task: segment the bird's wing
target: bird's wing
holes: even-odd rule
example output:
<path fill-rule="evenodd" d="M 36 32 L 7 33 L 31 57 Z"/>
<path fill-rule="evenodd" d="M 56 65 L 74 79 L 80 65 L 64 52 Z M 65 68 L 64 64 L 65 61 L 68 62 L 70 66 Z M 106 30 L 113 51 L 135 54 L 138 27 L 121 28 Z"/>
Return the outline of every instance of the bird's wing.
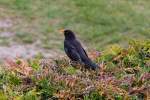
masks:
<path fill-rule="evenodd" d="M 78 53 L 80 56 L 82 60 L 86 60 L 89 59 L 87 54 L 83 47 L 82 46 L 79 41 L 75 40 L 77 41 L 74 41 L 74 44 L 78 52 Z"/>
<path fill-rule="evenodd" d="M 88 57 L 88 56 L 84 48 L 82 48 L 86 56 Z"/>
<path fill-rule="evenodd" d="M 71 60 L 76 61 L 81 61 L 80 55 L 78 53 L 75 47 L 69 42 L 65 41 L 64 44 L 64 49 L 67 55 Z"/>
<path fill-rule="evenodd" d="M 94 64 L 88 56 L 86 52 L 80 43 L 80 41 L 79 43 L 76 39 L 75 44 L 77 46 L 75 46 L 81 58 L 85 65 L 89 67 L 94 70 L 98 67 L 95 63 Z"/>

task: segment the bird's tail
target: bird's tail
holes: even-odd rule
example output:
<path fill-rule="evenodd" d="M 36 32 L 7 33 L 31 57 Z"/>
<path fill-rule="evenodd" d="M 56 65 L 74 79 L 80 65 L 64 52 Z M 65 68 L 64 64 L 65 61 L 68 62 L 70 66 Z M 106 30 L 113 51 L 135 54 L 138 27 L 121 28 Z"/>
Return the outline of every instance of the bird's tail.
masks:
<path fill-rule="evenodd" d="M 96 70 L 98 67 L 98 65 L 91 61 L 89 61 L 85 64 L 93 70 Z"/>

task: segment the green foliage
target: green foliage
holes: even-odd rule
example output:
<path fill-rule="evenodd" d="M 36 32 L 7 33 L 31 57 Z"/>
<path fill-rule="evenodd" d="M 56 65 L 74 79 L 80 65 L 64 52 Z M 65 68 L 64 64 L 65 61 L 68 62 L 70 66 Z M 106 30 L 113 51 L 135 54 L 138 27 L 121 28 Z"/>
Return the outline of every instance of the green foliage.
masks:
<path fill-rule="evenodd" d="M 45 78 L 45 79 L 40 80 L 37 84 L 37 91 L 39 91 L 43 99 L 45 99 L 53 96 L 54 90 L 55 92 L 54 86 L 49 80 Z"/>
<path fill-rule="evenodd" d="M 21 99 L 24 100 L 38 100 L 39 99 L 37 95 L 37 93 L 34 89 L 24 94 L 20 99 L 21 100 Z"/>
<path fill-rule="evenodd" d="M 16 75 L 14 74 L 16 73 L 11 73 L 6 77 L 9 79 L 7 79 L 9 83 L 13 85 L 17 85 L 21 84 L 21 79 Z"/>
<path fill-rule="evenodd" d="M 39 59 L 33 59 L 35 60 L 30 60 L 29 63 L 32 68 L 36 70 L 39 70 L 40 68 L 40 66 Z"/>
<path fill-rule="evenodd" d="M 55 99 L 72 99 L 95 100 L 106 100 L 112 98 L 115 100 L 134 100 L 143 99 L 149 96 L 148 92 L 150 81 L 149 82 L 150 74 L 150 65 L 149 63 L 150 59 L 149 54 L 150 56 L 149 49 L 149 40 L 147 41 L 131 41 L 128 48 L 123 48 L 118 45 L 113 45 L 102 52 L 100 56 L 96 60 L 100 65 L 101 69 L 96 71 L 86 70 L 83 67 L 82 70 L 78 69 L 78 65 L 73 67 L 69 65 L 69 61 L 65 59 L 58 59 L 53 62 L 49 60 L 41 63 L 41 56 L 38 56 L 34 59 L 28 60 L 30 61 L 25 61 L 20 59 L 16 59 L 16 61 L 9 61 L 6 67 L 1 67 L 0 72 L 0 99 L 6 100 L 7 99 L 14 98 L 17 100 L 26 100 Z"/>
<path fill-rule="evenodd" d="M 8 99 L 7 95 L 5 95 L 1 90 L 0 93 L 0 100 L 7 100 Z"/>
<path fill-rule="evenodd" d="M 74 67 L 68 66 L 70 67 L 65 68 L 65 71 L 69 74 L 74 75 L 72 74 L 76 74 L 76 69 Z"/>
<path fill-rule="evenodd" d="M 101 96 L 98 92 L 99 91 L 95 91 L 91 93 L 87 96 L 86 97 L 85 95 L 83 100 L 106 100 L 106 97 L 105 96 Z"/>
<path fill-rule="evenodd" d="M 123 97 L 119 95 L 115 95 L 115 100 L 123 100 Z"/>

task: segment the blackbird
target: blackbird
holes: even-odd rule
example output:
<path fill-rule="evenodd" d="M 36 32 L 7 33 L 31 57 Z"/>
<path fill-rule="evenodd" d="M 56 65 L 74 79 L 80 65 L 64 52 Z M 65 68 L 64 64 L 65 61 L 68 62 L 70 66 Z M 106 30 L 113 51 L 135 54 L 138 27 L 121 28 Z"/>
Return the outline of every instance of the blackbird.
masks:
<path fill-rule="evenodd" d="M 81 62 L 85 64 L 85 66 L 87 66 L 89 68 L 94 70 L 98 68 L 98 65 L 91 61 L 91 60 L 88 56 L 86 52 L 78 40 L 77 40 L 75 35 L 74 32 L 73 32 L 70 30 L 66 30 L 62 29 L 64 30 L 59 30 L 63 33 L 64 33 L 65 38 L 64 43 L 64 48 L 65 52 L 69 58 L 73 61 Z"/>

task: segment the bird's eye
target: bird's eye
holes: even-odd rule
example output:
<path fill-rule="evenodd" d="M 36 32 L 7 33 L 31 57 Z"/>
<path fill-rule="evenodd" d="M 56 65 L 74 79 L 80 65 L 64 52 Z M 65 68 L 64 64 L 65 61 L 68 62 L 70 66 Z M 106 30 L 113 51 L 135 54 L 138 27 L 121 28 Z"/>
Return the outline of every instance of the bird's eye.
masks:
<path fill-rule="evenodd" d="M 70 32 L 66 31 L 64 32 L 67 34 Z"/>

